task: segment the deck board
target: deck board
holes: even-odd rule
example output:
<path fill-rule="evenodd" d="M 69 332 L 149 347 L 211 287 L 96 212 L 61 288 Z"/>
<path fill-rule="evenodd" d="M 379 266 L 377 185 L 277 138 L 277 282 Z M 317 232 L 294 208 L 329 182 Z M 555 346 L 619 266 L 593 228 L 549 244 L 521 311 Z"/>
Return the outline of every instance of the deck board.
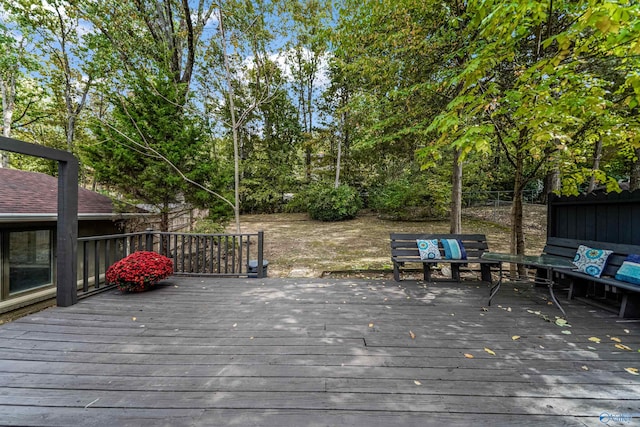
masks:
<path fill-rule="evenodd" d="M 524 285 L 504 286 L 491 307 L 486 307 L 488 288 L 475 282 L 439 283 L 309 279 L 228 279 L 172 278 L 151 292 L 124 295 L 114 290 L 88 298 L 73 307 L 49 309 L 0 326 L 0 423 L 8 425 L 249 425 L 270 426 L 359 425 L 363 426 L 428 425 L 600 425 L 600 413 L 632 414 L 636 423 L 640 418 L 640 378 L 623 370 L 630 367 L 640 368 L 640 322 L 622 321 L 611 314 L 573 301 L 563 301 L 571 327 L 560 327 L 553 322 L 559 314 L 544 292 Z M 614 347 L 621 342 L 631 350 Z"/>

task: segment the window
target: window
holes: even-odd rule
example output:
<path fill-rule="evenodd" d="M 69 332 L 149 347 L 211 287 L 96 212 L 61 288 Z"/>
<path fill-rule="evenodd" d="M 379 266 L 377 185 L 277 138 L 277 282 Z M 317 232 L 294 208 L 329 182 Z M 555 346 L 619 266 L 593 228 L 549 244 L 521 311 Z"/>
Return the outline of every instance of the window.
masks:
<path fill-rule="evenodd" d="M 10 231 L 3 234 L 3 251 L 4 256 L 3 263 L 3 296 L 10 296 L 37 288 L 53 284 L 52 230 L 29 230 L 27 231 Z"/>

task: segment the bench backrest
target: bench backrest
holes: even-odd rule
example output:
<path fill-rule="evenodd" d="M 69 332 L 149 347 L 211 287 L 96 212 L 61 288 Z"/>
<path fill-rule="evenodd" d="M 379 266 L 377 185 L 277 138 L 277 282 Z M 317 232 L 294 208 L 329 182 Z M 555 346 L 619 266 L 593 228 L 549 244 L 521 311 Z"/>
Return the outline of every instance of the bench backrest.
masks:
<path fill-rule="evenodd" d="M 640 254 L 640 246 L 636 245 L 620 244 L 594 241 L 549 237 L 544 248 L 543 252 L 547 254 L 567 258 L 573 260 L 579 245 L 583 245 L 598 249 L 612 250 L 613 252 L 607 260 L 603 276 L 614 276 L 626 257 L 630 254 Z"/>
<path fill-rule="evenodd" d="M 419 239 L 438 239 L 439 248 L 444 259 L 444 250 L 439 239 L 450 239 L 454 238 L 461 241 L 469 259 L 478 258 L 486 251 L 488 250 L 488 246 L 485 235 L 481 234 L 461 234 L 457 235 L 447 234 L 419 234 L 391 233 L 390 237 L 391 243 L 392 258 L 415 258 L 419 260 L 420 256 L 416 241 Z"/>

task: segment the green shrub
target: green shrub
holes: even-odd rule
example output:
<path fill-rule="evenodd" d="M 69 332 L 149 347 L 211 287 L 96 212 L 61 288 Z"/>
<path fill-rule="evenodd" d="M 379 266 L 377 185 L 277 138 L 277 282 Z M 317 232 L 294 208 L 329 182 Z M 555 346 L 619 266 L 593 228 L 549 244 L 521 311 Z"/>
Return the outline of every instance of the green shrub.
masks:
<path fill-rule="evenodd" d="M 379 214 L 382 218 L 396 220 L 416 220 L 445 218 L 449 210 L 450 198 L 450 185 L 433 178 L 432 179 L 421 177 L 414 180 L 404 178 L 392 181 L 381 187 L 369 192 L 369 206 Z"/>
<path fill-rule="evenodd" d="M 310 187 L 306 193 L 306 197 L 308 205 L 308 213 L 312 219 L 323 221 L 340 221 L 355 218 L 362 205 L 361 199 L 355 189 L 347 185 L 340 185 L 337 189 L 332 185 L 325 183 L 321 183 Z"/>
<path fill-rule="evenodd" d="M 309 200 L 308 190 L 301 190 L 296 192 L 292 198 L 288 201 L 284 207 L 284 212 L 291 213 L 301 213 L 308 212 Z"/>

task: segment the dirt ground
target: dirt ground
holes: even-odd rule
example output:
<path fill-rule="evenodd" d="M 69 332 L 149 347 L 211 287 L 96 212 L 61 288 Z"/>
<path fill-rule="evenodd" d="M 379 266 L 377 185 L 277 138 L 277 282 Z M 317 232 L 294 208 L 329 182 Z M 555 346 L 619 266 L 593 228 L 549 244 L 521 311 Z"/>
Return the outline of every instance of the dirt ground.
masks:
<path fill-rule="evenodd" d="M 346 274 L 367 277 L 379 275 L 384 277 L 392 267 L 390 259 L 389 234 L 395 232 L 447 233 L 449 229 L 448 221 L 432 221 L 410 222 L 381 220 L 373 214 L 365 213 L 353 220 L 340 222 L 321 222 L 312 220 L 305 214 L 246 215 L 241 218 L 242 232 L 256 232 L 262 230 L 265 234 L 265 259 L 269 261 L 268 272 L 269 277 L 315 277 Z M 509 207 L 481 207 L 466 209 L 463 215 L 463 233 L 481 233 L 486 234 L 491 251 L 509 252 Z M 545 244 L 546 226 L 546 206 L 527 205 L 525 215 L 525 233 L 527 253 L 539 254 Z"/>

